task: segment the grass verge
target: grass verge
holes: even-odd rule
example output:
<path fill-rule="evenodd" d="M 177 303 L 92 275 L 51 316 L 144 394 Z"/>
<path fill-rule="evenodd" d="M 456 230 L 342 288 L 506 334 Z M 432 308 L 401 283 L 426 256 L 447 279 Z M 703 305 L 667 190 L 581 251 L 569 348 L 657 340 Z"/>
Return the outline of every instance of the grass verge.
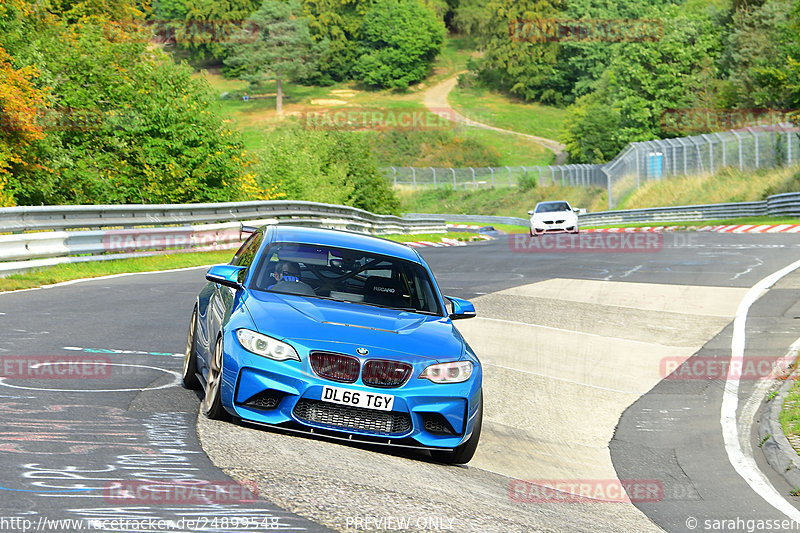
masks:
<path fill-rule="evenodd" d="M 463 224 L 491 226 L 500 231 L 507 233 L 527 233 L 529 230 L 529 226 L 522 226 L 496 223 L 488 220 L 483 223 L 469 222 L 471 223 L 459 222 L 447 222 L 448 225 L 454 225 Z"/>
<path fill-rule="evenodd" d="M 235 253 L 234 249 L 220 251 L 164 254 L 123 259 L 91 262 L 62 264 L 0 278 L 0 292 L 4 292 L 39 287 L 76 279 L 99 277 L 117 274 L 158 271 L 208 265 L 228 263 Z M 460 240 L 468 239 L 474 234 L 453 232 L 445 234 L 401 235 L 387 235 L 381 237 L 400 242 L 410 242 L 422 240 L 438 242 L 443 238 L 459 239 Z"/>
<path fill-rule="evenodd" d="M 783 431 L 787 438 L 792 437 L 800 437 L 800 380 L 796 380 L 792 386 L 784 401 L 779 418 Z"/>
<path fill-rule="evenodd" d="M 785 184 L 791 183 L 800 172 L 800 167 L 794 166 L 776 169 L 764 169 L 742 172 L 737 169 L 728 167 L 710 175 L 675 177 L 658 181 L 644 182 L 639 190 L 635 188 L 620 201 L 616 208 L 626 209 L 735 202 L 757 201 L 777 192 L 785 192 Z"/>
<path fill-rule="evenodd" d="M 605 189 L 576 187 L 564 187 L 556 185 L 541 185 L 525 191 L 519 187 L 497 188 L 486 188 L 474 190 L 430 189 L 414 191 L 406 189 L 395 189 L 401 202 L 401 211 L 407 213 L 469 214 L 508 216 L 528 218 L 527 211 L 533 209 L 539 201 L 563 199 L 569 201 L 571 205 L 599 212 L 607 201 Z"/>
<path fill-rule="evenodd" d="M 501 128 L 555 140 L 559 139 L 561 128 L 566 114 L 566 110 L 534 103 L 527 103 L 485 88 L 477 87 L 462 87 L 458 86 L 449 94 L 449 102 L 457 110 L 465 116 L 490 125 Z"/>

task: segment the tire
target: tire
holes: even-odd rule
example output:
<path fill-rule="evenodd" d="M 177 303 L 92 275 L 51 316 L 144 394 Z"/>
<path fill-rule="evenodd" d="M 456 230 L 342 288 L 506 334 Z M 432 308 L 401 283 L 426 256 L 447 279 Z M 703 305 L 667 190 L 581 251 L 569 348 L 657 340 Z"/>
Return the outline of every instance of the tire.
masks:
<path fill-rule="evenodd" d="M 209 419 L 218 420 L 227 420 L 231 417 L 224 408 L 221 401 L 221 387 L 223 356 L 223 352 L 222 337 L 220 336 L 217 341 L 209 364 L 208 377 L 206 381 L 205 395 L 202 407 L 204 415 Z"/>
<path fill-rule="evenodd" d="M 201 384 L 196 374 L 197 370 L 197 355 L 195 347 L 195 341 L 197 318 L 197 311 L 196 307 L 193 311 L 189 328 L 186 348 L 183 365 L 182 383 L 185 388 L 193 390 L 200 390 Z"/>
<path fill-rule="evenodd" d="M 448 464 L 467 464 L 472 458 L 477 448 L 480 436 L 482 425 L 483 402 L 481 390 L 479 407 L 474 429 L 472 434 L 468 440 L 451 451 L 432 451 L 431 454 L 434 459 L 440 462 Z"/>

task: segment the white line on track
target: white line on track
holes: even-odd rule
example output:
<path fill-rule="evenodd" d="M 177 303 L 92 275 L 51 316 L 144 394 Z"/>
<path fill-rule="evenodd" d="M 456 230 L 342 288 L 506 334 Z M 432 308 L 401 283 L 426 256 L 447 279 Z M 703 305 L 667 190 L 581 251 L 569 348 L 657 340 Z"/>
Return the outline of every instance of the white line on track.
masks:
<path fill-rule="evenodd" d="M 800 261 L 796 261 L 784 268 L 762 279 L 751 288 L 740 303 L 735 316 L 731 346 L 731 362 L 723 394 L 720 418 L 724 442 L 729 460 L 736 471 L 748 484 L 752 489 L 768 503 L 794 521 L 800 522 L 800 511 L 788 502 L 773 486 L 756 464 L 755 460 L 751 454 L 745 454 L 739 438 L 736 414 L 738 406 L 739 382 L 740 377 L 733 370 L 742 366 L 746 341 L 746 325 L 747 315 L 752 304 L 761 296 L 762 292 L 768 289 L 781 279 L 800 267 Z M 757 386 L 754 394 L 758 392 Z"/>
<path fill-rule="evenodd" d="M 193 270 L 198 269 L 209 268 L 214 265 L 209 264 L 200 266 L 188 267 L 174 269 L 127 273 L 123 273 L 97 277 L 81 278 L 38 287 L 0 292 L 0 295 L 7 294 L 15 294 L 25 292 L 34 291 L 65 286 L 88 281 L 105 280 L 115 278 L 139 275 L 143 275 L 158 274 Z"/>

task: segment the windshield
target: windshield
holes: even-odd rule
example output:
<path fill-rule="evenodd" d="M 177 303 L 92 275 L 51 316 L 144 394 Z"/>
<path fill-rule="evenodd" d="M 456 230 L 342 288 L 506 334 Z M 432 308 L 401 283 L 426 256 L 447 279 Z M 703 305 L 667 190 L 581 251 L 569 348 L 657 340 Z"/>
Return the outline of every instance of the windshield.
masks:
<path fill-rule="evenodd" d="M 550 202 L 544 203 L 538 205 L 535 211 L 537 213 L 544 213 L 566 211 L 570 211 L 569 205 L 565 202 Z"/>
<path fill-rule="evenodd" d="M 442 316 L 441 308 L 435 295 L 434 286 L 427 272 L 421 265 L 396 258 L 356 251 L 323 246 L 292 243 L 279 243 L 271 246 L 261 257 L 250 288 L 256 290 L 313 297 Z"/>

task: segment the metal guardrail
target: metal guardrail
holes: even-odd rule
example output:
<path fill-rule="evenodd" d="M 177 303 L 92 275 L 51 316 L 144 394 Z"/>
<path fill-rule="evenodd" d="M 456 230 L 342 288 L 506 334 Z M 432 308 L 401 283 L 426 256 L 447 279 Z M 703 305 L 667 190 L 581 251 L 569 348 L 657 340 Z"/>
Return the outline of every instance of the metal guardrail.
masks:
<path fill-rule="evenodd" d="M 0 208 L 0 233 L 23 231 L 61 230 L 76 229 L 98 229 L 115 227 L 128 228 L 165 225 L 184 225 L 225 222 L 267 218 L 280 220 L 284 218 L 313 220 L 324 218 L 345 220 L 356 226 L 379 229 L 383 226 L 390 226 L 393 233 L 405 223 L 399 216 L 373 214 L 367 211 L 347 206 L 301 201 L 254 201 L 219 203 L 195 204 L 82 205 L 40 206 Z"/>
<path fill-rule="evenodd" d="M 591 213 L 579 216 L 579 224 L 584 225 L 590 224 L 597 225 L 643 222 L 647 223 L 714 220 L 762 216 L 785 217 L 800 217 L 800 193 L 785 193 L 771 196 L 764 201 L 652 208 L 610 211 Z"/>
<path fill-rule="evenodd" d="M 609 211 L 579 214 L 579 225 L 597 225 L 635 223 L 651 223 L 714 220 L 764 216 L 781 217 L 800 217 L 800 192 L 774 195 L 762 201 L 665 207 Z M 403 216 L 409 220 L 422 219 L 428 215 L 448 221 L 488 225 L 493 223 L 528 226 L 530 221 L 525 218 L 479 215 L 447 214 L 428 214 L 410 213 Z"/>
<path fill-rule="evenodd" d="M 235 248 L 242 240 L 241 225 L 257 226 L 271 224 L 287 224 L 346 230 L 378 235 L 395 233 L 414 234 L 446 232 L 445 220 L 431 216 L 410 220 L 390 215 L 379 215 L 351 207 L 310 202 L 272 201 L 210 204 L 158 205 L 55 206 L 0 208 L 0 232 L 8 234 L 0 236 L 0 276 L 61 263 L 104 260 L 160 253 Z"/>
<path fill-rule="evenodd" d="M 432 214 L 408 213 L 403 215 L 403 218 L 409 220 L 421 220 L 427 217 L 436 217 L 448 221 L 464 223 L 487 225 L 496 224 L 503 224 L 525 226 L 529 226 L 529 219 L 525 218 L 498 216 L 467 215 L 459 214 Z"/>

